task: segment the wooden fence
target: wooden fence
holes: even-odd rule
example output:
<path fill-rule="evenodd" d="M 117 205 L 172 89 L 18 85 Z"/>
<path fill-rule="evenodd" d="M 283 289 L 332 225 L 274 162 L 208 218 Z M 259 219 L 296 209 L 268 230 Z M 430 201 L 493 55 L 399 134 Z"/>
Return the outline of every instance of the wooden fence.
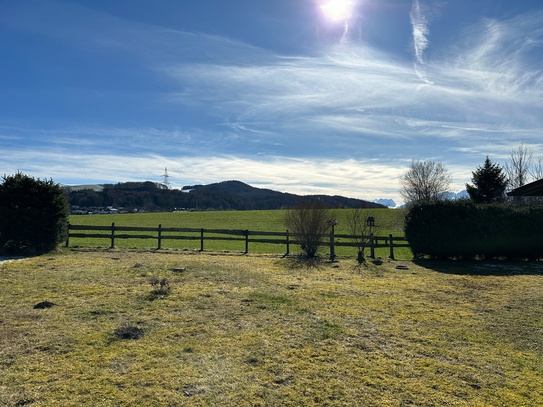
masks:
<path fill-rule="evenodd" d="M 116 226 L 114 222 L 109 226 L 98 226 L 76 225 L 69 224 L 69 230 L 66 247 L 70 246 L 70 238 L 97 238 L 110 240 L 110 247 L 114 249 L 116 239 L 153 239 L 157 241 L 157 248 L 162 249 L 163 240 L 200 240 L 200 251 L 204 251 L 204 241 L 237 241 L 244 242 L 244 252 L 249 253 L 249 243 L 259 243 L 284 245 L 286 249 L 285 255 L 290 255 L 290 245 L 300 244 L 295 235 L 290 234 L 288 230 L 284 232 L 274 232 L 239 230 L 192 228 L 167 228 L 160 225 L 153 227 Z M 403 247 L 410 247 L 404 237 L 382 236 L 357 236 L 341 234 L 335 234 L 332 228 L 328 241 L 324 241 L 322 245 L 329 246 L 331 259 L 335 258 L 335 248 L 340 246 L 359 247 L 359 242 L 363 239 L 368 243 L 364 246 L 370 250 L 370 258 L 375 258 L 375 248 L 389 248 L 389 258 L 394 259 L 394 248 Z M 350 240 L 349 242 L 337 241 L 338 238 Z"/>

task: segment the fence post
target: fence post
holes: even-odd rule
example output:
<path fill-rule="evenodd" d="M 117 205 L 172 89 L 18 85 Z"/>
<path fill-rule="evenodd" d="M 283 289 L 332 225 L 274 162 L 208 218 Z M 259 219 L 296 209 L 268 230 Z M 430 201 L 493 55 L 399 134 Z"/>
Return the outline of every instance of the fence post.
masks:
<path fill-rule="evenodd" d="M 374 236 L 372 232 L 369 237 L 370 242 L 370 258 L 374 259 L 375 257 L 375 245 Z"/>
<path fill-rule="evenodd" d="M 334 228 L 334 224 L 332 224 L 330 234 L 330 256 L 329 260 L 333 262 L 335 258 L 335 247 Z"/>
<path fill-rule="evenodd" d="M 162 227 L 160 223 L 158 226 L 158 250 L 162 249 L 161 248 L 162 232 Z"/>
<path fill-rule="evenodd" d="M 390 251 L 389 258 L 393 260 L 394 260 L 394 253 L 393 238 L 392 234 L 389 234 L 389 247 Z"/>
<path fill-rule="evenodd" d="M 69 247 L 70 230 L 70 226 L 71 226 L 69 222 L 67 227 L 68 229 L 67 239 L 66 240 L 65 247 Z"/>
<path fill-rule="evenodd" d="M 287 228 L 286 233 L 286 254 L 284 255 L 289 255 L 290 253 L 290 247 L 289 232 Z"/>
<path fill-rule="evenodd" d="M 113 249 L 115 246 L 115 222 L 113 222 L 111 226 L 111 244 L 110 248 Z"/>
<path fill-rule="evenodd" d="M 249 231 L 247 230 L 246 229 L 244 233 L 245 235 L 245 254 L 249 253 L 248 252 L 249 242 Z"/>
<path fill-rule="evenodd" d="M 204 228 L 201 228 L 200 247 L 200 251 L 204 252 Z"/>

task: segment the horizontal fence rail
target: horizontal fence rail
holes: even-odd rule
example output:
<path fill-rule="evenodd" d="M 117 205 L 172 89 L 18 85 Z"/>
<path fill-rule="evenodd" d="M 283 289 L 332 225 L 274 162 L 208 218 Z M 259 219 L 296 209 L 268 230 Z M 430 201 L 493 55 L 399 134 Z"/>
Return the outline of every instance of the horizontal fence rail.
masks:
<path fill-rule="evenodd" d="M 287 248 L 285 255 L 290 255 L 290 245 L 300 244 L 296 235 L 288 232 L 275 232 L 221 229 L 187 228 L 164 227 L 160 226 L 156 227 L 118 226 L 113 223 L 108 226 L 67 225 L 69 229 L 65 247 L 69 247 L 71 238 L 93 238 L 110 240 L 110 248 L 114 248 L 116 239 L 153 239 L 157 241 L 157 249 L 162 249 L 162 243 L 166 240 L 183 240 L 200 241 L 200 251 L 204 251 L 206 241 L 239 241 L 245 243 L 245 253 L 249 253 L 249 243 L 259 243 L 283 245 Z M 335 256 L 335 247 L 341 246 L 345 247 L 368 248 L 370 252 L 370 258 L 375 258 L 375 248 L 389 248 L 389 258 L 394 259 L 394 248 L 405 248 L 409 247 L 405 238 L 390 235 L 386 236 L 360 236 L 337 234 L 332 230 L 327 241 L 323 241 L 321 245 L 330 247 L 330 257 L 332 261 Z M 347 239 L 351 242 L 339 241 L 335 239 Z"/>

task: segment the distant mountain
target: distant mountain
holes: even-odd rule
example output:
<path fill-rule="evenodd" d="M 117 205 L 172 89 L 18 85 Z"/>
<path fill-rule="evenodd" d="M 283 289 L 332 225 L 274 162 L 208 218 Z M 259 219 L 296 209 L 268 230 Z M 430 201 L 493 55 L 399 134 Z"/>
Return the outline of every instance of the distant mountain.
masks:
<path fill-rule="evenodd" d="M 465 190 L 459 191 L 461 192 L 456 193 L 456 199 L 460 199 L 469 198 L 469 195 L 467 191 Z"/>
<path fill-rule="evenodd" d="M 440 194 L 438 198 L 445 200 L 451 200 L 451 201 L 459 199 L 469 199 L 469 195 L 466 190 L 462 190 L 462 191 L 456 193 L 454 192 L 445 192 Z M 409 204 L 407 203 L 396 208 L 404 208 L 409 206 Z"/>
<path fill-rule="evenodd" d="M 133 182 L 113 184 L 104 184 L 102 190 L 88 189 L 79 187 L 72 189 L 68 187 L 65 189 L 72 207 L 85 211 L 81 208 L 122 208 L 129 211 L 214 210 L 257 210 L 290 208 L 308 200 L 319 200 L 326 206 L 332 208 L 384 208 L 382 204 L 342 196 L 312 195 L 304 196 L 254 187 L 239 181 L 227 181 L 205 185 L 194 185 L 184 186 L 181 190 L 167 189 L 161 184 L 147 182 Z"/>
<path fill-rule="evenodd" d="M 383 205 L 387 207 L 393 208 L 397 206 L 394 200 L 392 199 L 381 198 L 379 199 L 373 200 L 374 203 L 377 203 Z"/>
<path fill-rule="evenodd" d="M 463 190 L 457 193 L 453 192 L 446 192 L 440 195 L 440 196 L 442 199 L 453 200 L 460 199 L 469 198 L 469 195 L 466 190 Z"/>
<path fill-rule="evenodd" d="M 278 209 L 292 207 L 304 201 L 311 200 L 319 200 L 325 205 L 332 208 L 382 208 L 384 205 L 363 200 L 334 195 L 335 196 L 323 195 L 308 195 L 304 196 L 293 194 L 280 192 L 269 189 L 257 188 L 239 181 L 232 180 L 206 185 L 198 185 L 186 186 L 181 189 L 187 191 L 189 195 L 205 197 L 215 196 L 219 196 L 231 203 L 237 201 L 237 209 Z"/>

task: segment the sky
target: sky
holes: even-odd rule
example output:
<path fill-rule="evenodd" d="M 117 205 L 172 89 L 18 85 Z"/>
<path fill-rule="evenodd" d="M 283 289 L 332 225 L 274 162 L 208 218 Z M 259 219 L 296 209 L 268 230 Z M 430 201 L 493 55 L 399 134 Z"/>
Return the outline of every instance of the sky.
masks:
<path fill-rule="evenodd" d="M 537 0 L 60 0 L 0 0 L 0 175 L 22 173 L 68 185 L 141 181 L 162 182 L 166 167 L 171 187 L 236 180 L 258 187 L 299 194 L 330 194 L 369 200 L 385 198 L 401 203 L 399 180 L 414 160 L 441 161 L 452 176 L 451 191 L 460 192 L 486 157 L 502 165 L 521 143 L 535 154 L 543 154 L 543 3 Z"/>

